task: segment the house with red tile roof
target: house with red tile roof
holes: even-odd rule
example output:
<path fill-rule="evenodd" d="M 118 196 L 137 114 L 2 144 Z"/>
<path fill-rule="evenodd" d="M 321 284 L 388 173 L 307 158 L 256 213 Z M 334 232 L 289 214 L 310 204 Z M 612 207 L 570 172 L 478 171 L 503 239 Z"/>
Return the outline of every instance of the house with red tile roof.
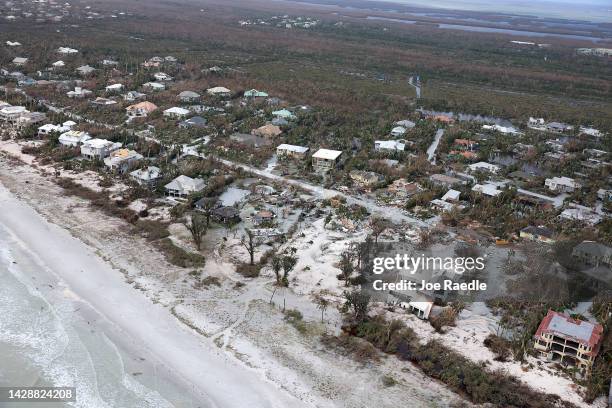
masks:
<path fill-rule="evenodd" d="M 588 372 L 592 366 L 595 358 L 598 354 L 603 334 L 603 325 L 582 320 L 577 320 L 561 313 L 549 310 L 536 331 L 534 347 L 541 357 L 553 362 L 557 362 L 563 365 L 576 367 L 584 371 Z"/>

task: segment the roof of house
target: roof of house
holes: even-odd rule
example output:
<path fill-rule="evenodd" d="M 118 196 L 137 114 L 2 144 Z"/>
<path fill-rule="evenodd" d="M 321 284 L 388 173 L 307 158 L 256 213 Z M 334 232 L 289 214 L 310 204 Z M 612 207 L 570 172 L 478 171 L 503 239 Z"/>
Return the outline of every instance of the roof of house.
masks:
<path fill-rule="evenodd" d="M 342 151 L 331 150 L 327 149 L 319 149 L 318 151 L 313 154 L 313 158 L 315 158 L 327 160 L 336 160 L 342 153 Z"/>
<path fill-rule="evenodd" d="M 499 190 L 497 185 L 491 184 L 477 184 L 473 186 L 472 191 L 480 192 L 481 193 L 490 196 L 496 196 L 502 193 L 502 190 Z"/>
<path fill-rule="evenodd" d="M 415 127 L 415 123 L 409 120 L 401 120 L 396 122 L 393 124 L 399 126 L 409 129 Z"/>
<path fill-rule="evenodd" d="M 239 216 L 239 212 L 235 207 L 231 206 L 223 206 L 216 208 L 212 211 L 214 215 L 224 218 L 234 218 Z"/>
<path fill-rule="evenodd" d="M 104 159 L 104 163 L 109 166 L 115 165 L 127 160 L 139 160 L 143 158 L 142 155 L 135 151 L 123 148 L 124 149 L 119 149 L 114 151 L 110 153 L 109 157 Z"/>
<path fill-rule="evenodd" d="M 545 183 L 552 183 L 565 186 L 572 187 L 578 187 L 579 185 L 574 179 L 567 177 L 564 176 L 560 177 L 555 177 L 549 178 L 545 180 Z"/>
<path fill-rule="evenodd" d="M 97 149 L 102 148 L 109 147 L 115 144 L 114 142 L 105 139 L 95 138 L 96 139 L 91 139 L 84 142 L 83 144 L 88 147 Z"/>
<path fill-rule="evenodd" d="M 148 181 L 154 180 L 160 177 L 161 173 L 160 169 L 155 166 L 148 166 L 147 168 L 134 170 L 129 174 L 133 177 L 141 180 Z"/>
<path fill-rule="evenodd" d="M 523 232 L 536 236 L 542 236 L 548 238 L 552 238 L 553 234 L 552 230 L 543 226 L 534 226 L 530 225 L 522 229 L 521 232 Z"/>
<path fill-rule="evenodd" d="M 218 86 L 219 87 L 215 87 L 207 89 L 207 93 L 212 94 L 218 94 L 229 93 L 232 91 L 227 88 Z"/>
<path fill-rule="evenodd" d="M 403 151 L 405 148 L 405 144 L 403 140 L 396 140 L 378 141 L 379 140 L 375 141 L 375 147 L 379 149 L 388 150 L 394 150 Z"/>
<path fill-rule="evenodd" d="M 267 124 L 265 125 L 253 130 L 252 133 L 260 136 L 269 137 L 275 137 L 281 134 L 282 130 L 278 126 L 271 124 Z"/>
<path fill-rule="evenodd" d="M 602 325 L 593 323 L 586 321 L 573 319 L 561 313 L 550 310 L 541 322 L 536 332 L 536 336 L 540 336 L 545 333 L 551 333 L 551 334 L 564 337 L 593 348 L 591 355 L 597 354 L 603 333 L 603 329 Z"/>
<path fill-rule="evenodd" d="M 164 186 L 167 189 L 183 191 L 187 190 L 190 191 L 197 191 L 201 190 L 205 187 L 205 183 L 203 179 L 199 178 L 192 178 L 184 175 L 180 175 Z"/>
<path fill-rule="evenodd" d="M 275 116 L 282 118 L 294 118 L 295 116 L 292 112 L 286 109 L 282 109 L 280 110 L 274 111 L 273 110 L 272 115 Z"/>
<path fill-rule="evenodd" d="M 495 172 L 499 171 L 500 167 L 494 164 L 489 163 L 485 162 L 477 162 L 479 163 L 470 164 L 469 167 L 473 171 L 482 169 L 490 171 Z"/>
<path fill-rule="evenodd" d="M 164 110 L 164 114 L 169 113 L 169 114 L 186 115 L 190 113 L 191 112 L 187 109 L 182 108 L 178 107 L 174 107 Z"/>
<path fill-rule="evenodd" d="M 200 116 L 195 116 L 193 117 L 188 119 L 182 122 L 181 121 L 181 125 L 188 126 L 192 126 L 196 127 L 205 126 L 207 123 L 206 119 Z"/>
<path fill-rule="evenodd" d="M 451 200 L 455 201 L 459 199 L 461 193 L 458 191 L 453 189 L 449 189 L 447 192 L 447 193 L 440 199 L 444 201 Z"/>
<path fill-rule="evenodd" d="M 157 105 L 153 104 L 152 102 L 144 101 L 130 106 L 129 106 L 125 109 L 128 111 L 137 110 L 141 110 L 149 112 L 149 113 L 152 112 L 158 108 Z"/>
<path fill-rule="evenodd" d="M 283 150 L 285 150 L 297 153 L 306 153 L 309 149 L 308 147 L 286 144 L 279 144 L 281 145 L 277 146 L 277 151 L 278 149 Z"/>

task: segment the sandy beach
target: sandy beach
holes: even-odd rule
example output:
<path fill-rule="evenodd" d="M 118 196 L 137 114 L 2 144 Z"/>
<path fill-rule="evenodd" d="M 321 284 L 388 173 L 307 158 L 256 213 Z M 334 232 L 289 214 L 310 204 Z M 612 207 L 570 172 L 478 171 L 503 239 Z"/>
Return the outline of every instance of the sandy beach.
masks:
<path fill-rule="evenodd" d="M 100 331 L 112 342 L 135 360 L 142 359 L 150 362 L 137 369 L 144 370 L 155 367 L 157 379 L 190 394 L 191 398 L 183 398 L 185 406 L 218 407 L 242 407 L 246 406 L 269 407 L 301 406 L 300 402 L 261 377 L 256 371 L 238 365 L 205 341 L 201 336 L 181 323 L 164 307 L 153 304 L 124 281 L 121 274 L 97 256 L 94 251 L 62 229 L 46 221 L 34 210 L 17 199 L 4 187 L 0 187 L 0 233 L 8 251 L 26 284 L 32 285 L 35 292 L 49 302 L 49 307 L 54 308 L 54 298 L 70 298 L 74 307 L 75 320 L 85 320 L 92 330 Z"/>

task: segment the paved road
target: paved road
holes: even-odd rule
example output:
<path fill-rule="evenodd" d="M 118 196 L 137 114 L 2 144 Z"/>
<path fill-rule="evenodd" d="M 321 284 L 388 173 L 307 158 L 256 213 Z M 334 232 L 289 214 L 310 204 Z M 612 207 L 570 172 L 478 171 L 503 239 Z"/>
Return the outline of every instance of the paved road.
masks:
<path fill-rule="evenodd" d="M 439 143 L 444 133 L 444 129 L 438 129 L 435 136 L 434 140 L 428 149 L 427 148 L 428 161 L 433 164 L 436 164 L 436 157 L 435 153 Z"/>

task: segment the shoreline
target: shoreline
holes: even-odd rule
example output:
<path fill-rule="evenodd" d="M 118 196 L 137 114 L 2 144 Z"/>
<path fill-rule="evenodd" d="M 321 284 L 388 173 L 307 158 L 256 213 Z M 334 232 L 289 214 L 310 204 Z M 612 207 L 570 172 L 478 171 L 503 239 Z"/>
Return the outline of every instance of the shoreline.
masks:
<path fill-rule="evenodd" d="M 25 248 L 24 253 L 34 254 L 39 264 L 46 266 L 38 271 L 29 270 L 26 277 L 49 286 L 49 291 L 62 286 L 85 307 L 79 309 L 79 316 L 88 321 L 95 320 L 95 328 L 104 332 L 107 337 L 136 361 L 149 353 L 147 360 L 157 361 L 164 372 L 156 372 L 178 384 L 182 390 L 190 393 L 201 407 L 242 407 L 246 406 L 273 407 L 300 406 L 300 401 L 291 397 L 263 378 L 254 370 L 240 366 L 218 350 L 204 338 L 182 324 L 163 306 L 153 303 L 123 280 L 123 275 L 97 256 L 95 251 L 57 225 L 51 224 L 26 203 L 15 197 L 7 188 L 0 184 L 0 222 Z"/>

